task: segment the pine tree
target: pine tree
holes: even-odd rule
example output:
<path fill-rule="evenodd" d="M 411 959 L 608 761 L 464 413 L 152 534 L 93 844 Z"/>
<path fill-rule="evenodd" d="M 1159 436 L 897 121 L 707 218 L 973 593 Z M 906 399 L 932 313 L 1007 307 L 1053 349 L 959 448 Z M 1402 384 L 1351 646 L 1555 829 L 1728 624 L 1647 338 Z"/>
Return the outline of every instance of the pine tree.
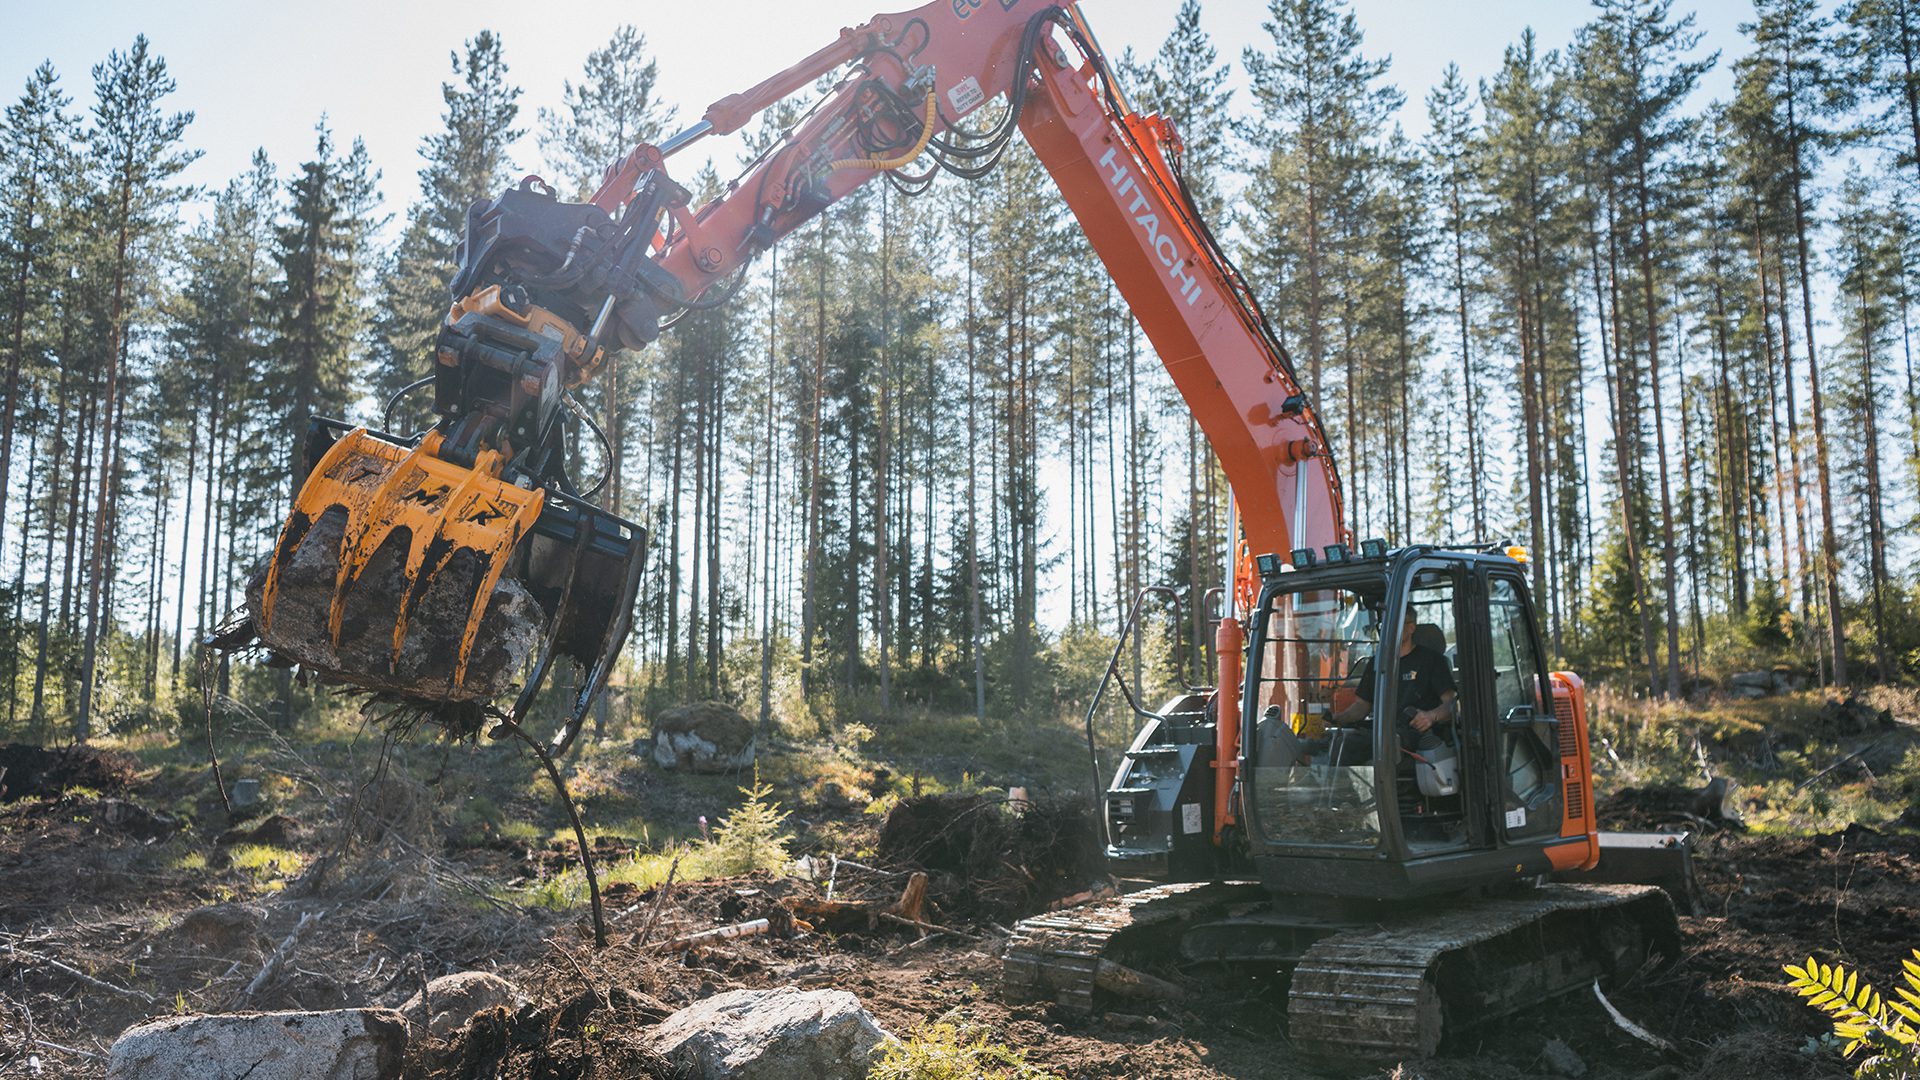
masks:
<path fill-rule="evenodd" d="M 111 297 L 105 345 L 105 374 L 98 425 L 101 435 L 79 699 L 74 724 L 75 739 L 85 742 L 92 730 L 92 701 L 101 641 L 111 620 L 111 606 L 104 598 L 122 465 L 123 373 L 132 301 L 141 284 L 135 278 L 148 268 L 142 250 L 172 227 L 177 208 L 192 192 L 173 180 L 199 154 L 179 147 L 192 113 L 163 114 L 159 102 L 176 88 L 163 60 L 151 54 L 148 40 L 142 34 L 125 54 L 117 50 L 93 70 L 96 97 L 88 139 L 89 163 L 97 178 L 95 220 L 102 242 L 98 268 L 109 283 Z"/>
<path fill-rule="evenodd" d="M 0 404 L 0 520 L 8 520 L 7 507 L 17 421 L 23 409 L 22 392 L 38 364 L 34 355 L 46 346 L 41 337 L 48 322 L 42 317 L 48 297 L 48 261 L 53 250 L 57 187 L 48 181 L 71 170 L 78 123 L 66 111 L 72 99 L 59 88 L 57 75 L 50 63 L 43 63 L 33 72 L 19 101 L 6 108 L 4 128 L 0 128 L 0 161 L 5 161 L 7 182 L 0 198 L 0 289 L 5 289 L 4 324 L 0 340 L 6 350 L 4 404 Z"/>
<path fill-rule="evenodd" d="M 347 163 L 336 155 L 332 138 L 323 121 L 318 125 L 313 156 L 288 184 L 288 222 L 275 236 L 273 257 L 280 273 L 272 304 L 276 321 L 271 382 L 287 410 L 280 426 L 282 444 L 290 456 L 300 452 L 309 416 L 342 414 L 354 396 L 355 316 L 360 304 L 358 274 L 351 260 L 355 247 L 364 247 L 364 238 L 353 234 L 367 225 L 350 217 Z"/>
<path fill-rule="evenodd" d="M 658 142 L 676 110 L 656 98 L 657 62 L 649 53 L 646 37 L 629 24 L 618 27 L 606 45 L 588 54 L 579 84 L 564 80 L 562 108 L 539 110 L 541 151 L 568 197 L 584 200 L 597 189 L 606 170 L 624 158 L 637 144 Z"/>
<path fill-rule="evenodd" d="M 382 401 L 419 379 L 428 368 L 433 340 L 448 308 L 447 287 L 455 269 L 454 252 L 464 233 L 466 213 L 473 203 L 494 197 L 513 169 L 506 151 L 523 132 L 513 126 L 518 116 L 519 89 L 509 84 L 499 36 L 483 30 L 451 57 L 452 72 L 460 82 L 442 83 L 444 129 L 422 139 L 421 154 L 428 161 L 420 174 L 420 199 L 409 209 L 406 226 L 379 285 L 377 310 L 372 329 L 376 371 L 373 390 Z M 402 432 L 424 425 L 429 416 L 418 398 L 393 411 Z"/>
<path fill-rule="evenodd" d="M 1430 126 L 1427 147 L 1437 205 L 1442 207 L 1440 226 L 1447 238 L 1446 287 L 1451 290 L 1459 340 L 1459 366 L 1465 448 L 1465 480 L 1470 526 L 1468 540 L 1479 540 L 1489 535 L 1485 499 L 1481 422 L 1476 414 L 1482 378 L 1473 354 L 1474 333 L 1469 290 L 1469 233 L 1478 214 L 1476 202 L 1479 187 L 1474 181 L 1478 137 L 1469 106 L 1469 92 L 1457 64 L 1448 64 L 1440 84 L 1428 94 L 1427 105 Z M 1457 520 L 1453 501 L 1457 483 L 1445 485 L 1446 521 Z"/>
<path fill-rule="evenodd" d="M 1820 154 L 1835 147 L 1845 132 L 1822 124 L 1836 119 L 1852 106 L 1852 93 L 1841 72 L 1827 61 L 1833 50 L 1827 38 L 1829 23 L 1814 0 L 1756 0 L 1756 20 L 1741 27 L 1754 40 L 1755 52 L 1745 59 L 1784 119 L 1781 129 L 1788 158 L 1788 177 L 1809 380 L 1809 398 L 1814 429 L 1814 455 L 1819 486 L 1822 529 L 1822 576 L 1826 591 L 1827 628 L 1834 683 L 1847 685 L 1844 617 L 1839 588 L 1840 567 L 1812 297 L 1813 289 L 1809 236 L 1812 226 L 1808 187 Z"/>

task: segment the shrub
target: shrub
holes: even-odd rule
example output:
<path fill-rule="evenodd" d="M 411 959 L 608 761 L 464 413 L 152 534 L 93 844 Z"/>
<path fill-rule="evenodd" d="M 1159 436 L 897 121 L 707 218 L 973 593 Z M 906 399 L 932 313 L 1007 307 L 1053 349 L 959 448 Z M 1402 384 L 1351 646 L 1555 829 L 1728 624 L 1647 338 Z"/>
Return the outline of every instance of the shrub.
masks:
<path fill-rule="evenodd" d="M 748 799 L 717 826 L 707 852 L 714 876 L 735 876 L 761 870 L 777 873 L 784 871 L 789 860 L 788 846 L 794 838 L 783 829 L 790 812 L 782 810 L 772 798 L 772 786 L 758 782 L 757 772 L 755 784 L 740 790 Z"/>
<path fill-rule="evenodd" d="M 1784 970 L 1793 978 L 1789 985 L 1832 1020 L 1834 1037 L 1845 1042 L 1843 1054 L 1850 1057 L 1864 1048 L 1869 1054 L 1856 1068 L 1855 1075 L 1868 1080 L 1909 1080 L 1920 1075 L 1920 950 L 1914 950 L 1911 959 L 1903 960 L 1905 986 L 1894 988 L 1899 1000 L 1886 1000 L 1869 984 L 1859 979 L 1858 971 L 1848 971 L 1841 965 L 1824 965 L 1810 956 L 1804 966 L 1786 965 Z"/>
<path fill-rule="evenodd" d="M 1056 1080 L 1055 1076 L 1025 1062 L 1024 1052 L 993 1042 L 987 1029 L 944 1018 L 918 1027 L 904 1040 L 888 1044 L 881 1059 L 873 1065 L 867 1080 Z"/>

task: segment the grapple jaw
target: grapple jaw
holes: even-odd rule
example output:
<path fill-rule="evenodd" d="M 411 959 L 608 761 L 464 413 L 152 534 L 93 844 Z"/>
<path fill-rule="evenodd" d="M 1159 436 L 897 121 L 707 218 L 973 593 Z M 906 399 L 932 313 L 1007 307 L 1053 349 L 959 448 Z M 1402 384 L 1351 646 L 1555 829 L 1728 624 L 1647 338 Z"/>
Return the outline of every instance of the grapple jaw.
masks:
<path fill-rule="evenodd" d="M 524 716 L 556 656 L 572 656 L 587 670 L 573 710 L 581 715 L 600 690 L 627 635 L 644 558 L 644 530 L 555 489 L 528 489 L 503 480 L 501 455 L 483 450 L 470 468 L 441 457 L 444 437 L 438 429 L 413 442 L 316 418 L 308 435 L 306 472 L 271 558 L 248 591 L 256 634 L 271 650 L 328 678 L 423 706 L 470 706 L 491 701 L 520 681 L 515 716 Z"/>

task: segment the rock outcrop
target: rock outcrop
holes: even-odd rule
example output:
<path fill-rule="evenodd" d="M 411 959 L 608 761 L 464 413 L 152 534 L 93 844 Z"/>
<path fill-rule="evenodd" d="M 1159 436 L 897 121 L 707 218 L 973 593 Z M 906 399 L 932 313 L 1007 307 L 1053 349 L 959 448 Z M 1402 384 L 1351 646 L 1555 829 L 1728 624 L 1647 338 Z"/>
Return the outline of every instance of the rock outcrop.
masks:
<path fill-rule="evenodd" d="M 125 1030 L 111 1047 L 108 1071 L 109 1080 L 225 1080 L 244 1075 L 250 1080 L 382 1080 L 400 1075 L 408 1042 L 408 1027 L 400 1013 L 385 1009 L 350 1009 L 321 1012 L 284 1012 L 182 1016 L 147 1022 Z"/>
<path fill-rule="evenodd" d="M 701 773 L 728 773 L 751 767 L 755 757 L 755 734 L 753 724 L 734 708 L 722 702 L 700 702 L 664 710 L 654 718 L 650 758 L 659 767 Z"/>
<path fill-rule="evenodd" d="M 871 1054 L 890 1037 L 867 1013 L 853 994 L 836 990 L 802 990 L 791 986 L 762 990 L 742 990 L 719 994 L 669 1015 L 651 1035 L 653 1049 L 704 1080 L 784 1080 L 795 1076 L 817 1080 L 860 1080 L 868 1075 Z"/>

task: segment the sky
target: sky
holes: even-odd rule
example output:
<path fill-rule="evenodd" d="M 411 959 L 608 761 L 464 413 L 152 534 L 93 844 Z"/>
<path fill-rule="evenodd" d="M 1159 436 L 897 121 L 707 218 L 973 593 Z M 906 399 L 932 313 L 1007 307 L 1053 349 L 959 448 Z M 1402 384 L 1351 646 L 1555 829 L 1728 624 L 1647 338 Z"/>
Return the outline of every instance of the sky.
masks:
<path fill-rule="evenodd" d="M 398 215 L 416 194 L 420 139 L 439 125 L 450 53 L 481 28 L 502 35 L 511 79 L 522 88 L 523 137 L 513 158 L 522 171 L 538 170 L 537 110 L 559 105 L 563 80 L 576 79 L 586 55 L 628 21 L 644 32 L 660 64 L 659 94 L 690 122 L 710 103 L 787 66 L 878 11 L 873 0 L 706 0 L 697 3 L 597 0 L 426 2 L 415 0 L 331 0 L 323 4 L 103 0 L 57 3 L 0 0 L 7 33 L 0 36 L 0 98 L 11 100 L 41 60 L 51 60 L 69 93 L 83 106 L 91 101 L 89 68 L 145 32 L 179 84 L 170 107 L 196 113 L 186 141 L 205 153 L 184 179 L 215 189 L 242 171 L 256 148 L 264 148 L 284 175 L 313 149 L 313 125 L 325 113 L 341 146 L 361 136 L 383 174 L 386 208 Z M 1563 47 L 1592 8 L 1571 0 L 1357 0 L 1355 11 L 1369 56 L 1391 56 L 1390 78 L 1408 94 L 1402 122 L 1415 137 L 1427 129 L 1422 98 L 1451 60 L 1473 81 L 1493 73 L 1505 47 L 1531 25 L 1545 48 Z M 1149 56 L 1172 28 L 1176 0 L 1083 0 L 1082 9 L 1110 55 L 1128 48 Z M 1267 45 L 1264 0 L 1204 0 L 1202 21 L 1225 61 L 1237 61 L 1243 47 Z M 1705 0 L 1695 5 L 1707 47 L 1740 52 L 1738 24 L 1750 10 L 1745 0 Z M 717 141 L 706 147 L 730 176 L 735 148 Z M 1727 82 L 1724 64 L 1703 90 L 1718 94 Z"/>

